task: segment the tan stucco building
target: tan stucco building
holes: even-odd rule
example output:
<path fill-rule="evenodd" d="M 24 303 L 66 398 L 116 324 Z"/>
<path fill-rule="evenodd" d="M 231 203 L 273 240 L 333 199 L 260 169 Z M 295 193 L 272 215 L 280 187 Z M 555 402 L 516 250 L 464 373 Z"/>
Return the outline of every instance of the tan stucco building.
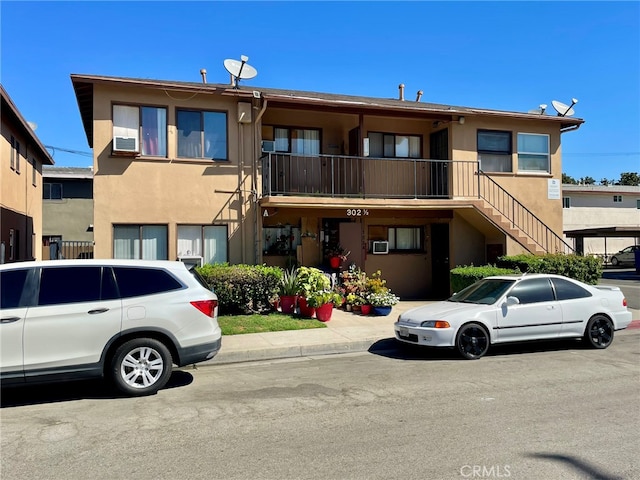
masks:
<path fill-rule="evenodd" d="M 42 165 L 53 165 L 53 160 L 28 123 L 24 118 L 2 85 L 0 85 L 1 102 L 0 177 L 0 263 L 41 259 L 42 229 Z"/>
<path fill-rule="evenodd" d="M 369 274 L 380 269 L 389 286 L 403 298 L 443 297 L 449 294 L 449 269 L 457 265 L 484 264 L 503 254 L 556 252 L 571 249 L 562 239 L 561 133 L 578 128 L 584 121 L 576 118 L 451 106 L 404 99 L 403 86 L 396 98 L 388 99 L 214 84 L 162 81 L 75 74 L 71 76 L 88 142 L 94 152 L 94 233 L 96 258 L 201 258 L 203 262 L 219 262 L 284 265 L 294 263 L 329 268 L 327 254 L 337 243 L 350 253 L 341 268 L 353 263 Z"/>

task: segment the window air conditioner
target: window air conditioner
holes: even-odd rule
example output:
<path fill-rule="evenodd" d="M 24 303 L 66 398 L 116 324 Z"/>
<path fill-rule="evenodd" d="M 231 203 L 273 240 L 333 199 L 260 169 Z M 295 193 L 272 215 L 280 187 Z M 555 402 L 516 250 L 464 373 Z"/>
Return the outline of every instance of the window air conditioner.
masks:
<path fill-rule="evenodd" d="M 388 241 L 373 241 L 372 252 L 374 254 L 388 254 L 389 252 L 389 245 Z"/>
<path fill-rule="evenodd" d="M 203 258 L 204 257 L 191 255 L 189 256 L 179 256 L 177 260 L 181 261 L 189 266 L 193 266 L 202 267 L 204 263 Z"/>
<path fill-rule="evenodd" d="M 275 152 L 275 141 L 262 141 L 262 151 L 265 152 Z"/>
<path fill-rule="evenodd" d="M 113 151 L 135 152 L 139 151 L 137 135 L 136 137 L 128 137 L 114 136 L 113 143 Z"/>

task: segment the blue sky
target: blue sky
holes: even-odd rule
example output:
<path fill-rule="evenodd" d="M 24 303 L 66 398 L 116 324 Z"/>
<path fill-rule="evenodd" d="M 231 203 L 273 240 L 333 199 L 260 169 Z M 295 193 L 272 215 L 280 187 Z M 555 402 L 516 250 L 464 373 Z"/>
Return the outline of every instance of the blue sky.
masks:
<path fill-rule="evenodd" d="M 206 67 L 208 83 L 227 83 L 229 79 L 222 60 L 246 55 L 259 74 L 242 85 L 397 98 L 399 83 L 404 83 L 407 99 L 422 89 L 425 102 L 524 112 L 546 103 L 550 112 L 552 99 L 567 103 L 577 97 L 576 116 L 587 121 L 579 130 L 563 134 L 563 172 L 577 179 L 583 177 L 618 179 L 622 172 L 640 172 L 640 2 L 244 2 L 121 2 L 33 2 L 3 0 L 0 4 L 1 38 L 1 82 L 26 119 L 38 124 L 37 133 L 44 145 L 90 153 L 70 79 L 72 73 L 201 82 L 200 69 Z M 91 157 L 54 150 L 54 160 L 58 166 L 90 166 Z"/>

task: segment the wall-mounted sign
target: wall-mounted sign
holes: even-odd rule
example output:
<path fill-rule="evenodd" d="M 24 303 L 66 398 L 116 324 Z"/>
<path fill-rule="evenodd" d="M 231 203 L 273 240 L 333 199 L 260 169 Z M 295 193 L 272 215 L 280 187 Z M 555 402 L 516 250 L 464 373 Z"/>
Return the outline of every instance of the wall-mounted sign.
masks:
<path fill-rule="evenodd" d="M 355 208 L 351 209 L 347 209 L 346 211 L 346 215 L 348 216 L 355 217 L 368 216 L 369 214 L 369 209 Z"/>
<path fill-rule="evenodd" d="M 561 183 L 559 179 L 549 179 L 548 182 L 548 199 L 560 199 L 561 197 Z"/>

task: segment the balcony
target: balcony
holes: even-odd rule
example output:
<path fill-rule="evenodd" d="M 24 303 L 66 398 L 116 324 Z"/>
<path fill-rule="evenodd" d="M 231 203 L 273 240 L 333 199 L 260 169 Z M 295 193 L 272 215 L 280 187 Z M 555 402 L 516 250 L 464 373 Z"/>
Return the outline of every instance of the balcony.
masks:
<path fill-rule="evenodd" d="M 423 159 L 353 157 L 345 156 L 323 155 L 308 156 L 277 153 L 270 153 L 262 158 L 263 188 L 263 196 L 285 195 L 290 196 L 378 199 L 433 199 L 478 198 L 478 161 L 431 160 Z"/>

